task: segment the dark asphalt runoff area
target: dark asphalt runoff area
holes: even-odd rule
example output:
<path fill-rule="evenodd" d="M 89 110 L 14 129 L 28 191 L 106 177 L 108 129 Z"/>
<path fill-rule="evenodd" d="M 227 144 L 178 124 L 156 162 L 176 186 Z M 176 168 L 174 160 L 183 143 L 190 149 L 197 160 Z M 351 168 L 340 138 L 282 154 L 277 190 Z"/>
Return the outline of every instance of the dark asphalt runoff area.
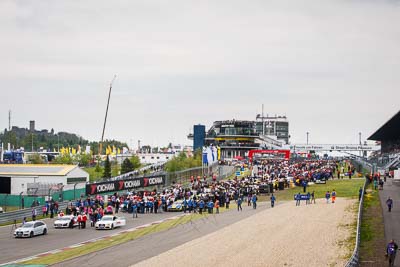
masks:
<path fill-rule="evenodd" d="M 55 219 L 48 219 L 44 220 L 48 228 L 48 234 L 44 236 L 36 236 L 32 238 L 15 238 L 13 235 L 13 226 L 0 227 L 0 264 L 5 263 L 32 256 L 53 250 L 59 249 L 96 238 L 98 238 L 146 224 L 163 219 L 176 216 L 181 213 L 168 212 L 153 214 L 138 214 L 139 218 L 132 219 L 132 214 L 124 213 L 116 214 L 119 216 L 126 217 L 127 225 L 113 230 L 95 230 L 95 228 L 90 227 L 90 221 L 85 229 L 80 229 L 76 228 L 72 229 L 56 229 L 52 226 Z"/>
<path fill-rule="evenodd" d="M 383 190 L 379 190 L 379 194 L 381 202 L 383 213 L 384 224 L 385 230 L 385 238 L 388 243 L 392 239 L 394 239 L 396 243 L 400 246 L 400 180 L 394 180 L 390 178 L 387 178 L 387 182 L 384 185 Z M 393 204 L 391 212 L 388 212 L 388 207 L 387 209 L 386 201 L 390 196 L 393 200 Z M 395 266 L 400 266 L 400 256 L 398 252 L 395 261 Z M 386 248 L 382 248 L 383 254 Z"/>
<path fill-rule="evenodd" d="M 120 266 L 118 267 L 130 266 L 174 248 L 194 239 L 196 239 L 221 229 L 241 220 L 248 218 L 257 213 L 270 207 L 270 202 L 259 203 L 256 211 L 252 207 L 248 207 L 246 202 L 244 202 L 242 213 L 237 211 L 236 206 L 228 211 L 219 214 L 215 214 L 177 226 L 168 230 L 144 236 L 135 240 L 97 252 L 96 252 L 51 266 L 63 267 L 70 266 L 89 266 L 93 267 L 102 266 Z M 173 265 L 173 262 L 165 264 L 168 265 Z M 275 208 L 279 208 L 279 201 Z"/>

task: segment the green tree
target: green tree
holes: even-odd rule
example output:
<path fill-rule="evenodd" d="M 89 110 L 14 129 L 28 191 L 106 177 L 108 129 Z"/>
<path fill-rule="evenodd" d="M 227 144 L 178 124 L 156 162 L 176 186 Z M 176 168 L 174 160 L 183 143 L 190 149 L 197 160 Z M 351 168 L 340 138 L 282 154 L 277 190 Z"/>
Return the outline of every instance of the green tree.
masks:
<path fill-rule="evenodd" d="M 187 157 L 187 156 L 183 151 L 174 158 L 166 163 L 166 167 L 165 167 L 167 171 L 172 172 L 179 171 L 195 167 L 197 167 L 201 166 L 202 162 L 201 156 L 201 150 L 200 152 L 196 152 L 193 157 Z"/>
<path fill-rule="evenodd" d="M 88 166 L 90 162 L 91 158 L 91 155 L 89 154 L 85 154 L 85 153 L 83 154 L 79 154 L 78 157 L 78 161 L 80 166 Z"/>
<path fill-rule="evenodd" d="M 140 160 L 138 156 L 135 155 L 131 157 L 130 160 L 133 166 L 133 170 L 139 169 L 141 166 Z"/>
<path fill-rule="evenodd" d="M 103 176 L 105 178 L 111 178 L 111 164 L 108 156 L 107 155 L 106 160 L 104 165 L 104 169 Z"/>
<path fill-rule="evenodd" d="M 74 162 L 73 157 L 72 159 L 71 155 L 67 154 L 62 154 L 64 155 L 61 155 L 55 158 L 52 162 L 55 164 L 73 164 Z"/>
<path fill-rule="evenodd" d="M 130 172 L 134 170 L 134 166 L 131 160 L 127 158 L 122 162 L 121 167 L 121 174 L 124 174 Z"/>
<path fill-rule="evenodd" d="M 34 155 L 30 155 L 29 158 L 29 162 L 31 162 L 33 164 L 42 164 L 44 163 L 42 157 L 38 154 L 32 154 Z"/>
<path fill-rule="evenodd" d="M 97 173 L 103 172 L 102 171 L 102 166 L 101 168 L 100 164 L 96 164 L 95 171 Z"/>

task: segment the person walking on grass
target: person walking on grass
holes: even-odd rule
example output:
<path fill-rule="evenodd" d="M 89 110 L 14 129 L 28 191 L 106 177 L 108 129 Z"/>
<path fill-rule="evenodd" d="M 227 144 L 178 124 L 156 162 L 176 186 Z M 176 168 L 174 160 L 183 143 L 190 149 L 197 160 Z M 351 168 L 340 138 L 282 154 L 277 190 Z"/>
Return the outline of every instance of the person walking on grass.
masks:
<path fill-rule="evenodd" d="M 32 221 L 35 221 L 36 220 L 37 212 L 35 208 L 33 208 L 31 212 L 32 216 Z"/>
<path fill-rule="evenodd" d="M 304 180 L 302 181 L 303 193 L 306 193 L 307 184 L 306 180 Z"/>
<path fill-rule="evenodd" d="M 388 244 L 386 248 L 386 255 L 388 258 L 389 262 L 389 266 L 394 266 L 395 259 L 398 248 L 398 245 L 394 242 L 393 238 Z"/>
<path fill-rule="evenodd" d="M 390 196 L 389 198 L 388 196 L 387 202 L 386 200 L 386 204 L 388 207 L 388 212 L 391 212 L 391 210 L 393 206 L 393 201 Z"/>
<path fill-rule="evenodd" d="M 363 192 L 363 191 L 362 187 L 360 187 L 359 192 L 359 200 L 360 202 Z"/>

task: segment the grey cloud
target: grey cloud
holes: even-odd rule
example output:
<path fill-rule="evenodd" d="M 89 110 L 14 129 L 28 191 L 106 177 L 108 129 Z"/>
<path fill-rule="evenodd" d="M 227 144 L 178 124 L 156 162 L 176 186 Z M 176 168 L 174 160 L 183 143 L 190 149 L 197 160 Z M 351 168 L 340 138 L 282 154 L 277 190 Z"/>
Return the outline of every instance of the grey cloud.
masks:
<path fill-rule="evenodd" d="M 399 30 L 400 21 L 398 1 L 281 1 L 160 1 L 151 2 L 117 1 L 1 1 L 0 6 L 0 33 L 2 37 L 0 44 L 0 79 L 2 83 L 0 90 L 4 103 L 0 108 L 0 125 L 7 126 L 7 109 L 13 110 L 15 124 L 27 125 L 29 119 L 36 119 L 39 126 L 77 132 L 90 139 L 98 139 L 102 124 L 108 84 L 114 74 L 119 74 L 115 84 L 106 136 L 125 140 L 136 139 L 165 145 L 172 137 L 177 142 L 188 142 L 185 137 L 192 124 L 203 122 L 210 126 L 213 120 L 234 118 L 253 119 L 264 103 L 269 114 L 286 114 L 290 120 L 293 142 L 304 142 L 305 132 L 310 131 L 313 142 L 356 142 L 360 130 L 367 136 L 398 110 L 400 72 Z"/>

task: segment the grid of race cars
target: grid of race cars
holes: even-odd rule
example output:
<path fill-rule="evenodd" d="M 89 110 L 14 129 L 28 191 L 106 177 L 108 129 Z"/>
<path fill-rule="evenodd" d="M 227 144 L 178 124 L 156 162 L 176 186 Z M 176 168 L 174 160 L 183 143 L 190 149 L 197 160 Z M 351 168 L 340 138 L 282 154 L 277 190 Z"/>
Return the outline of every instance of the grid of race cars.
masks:
<path fill-rule="evenodd" d="M 198 206 L 200 201 L 214 201 L 219 200 L 221 206 L 230 201 L 249 195 L 272 190 L 283 190 L 279 187 L 289 187 L 289 182 L 293 181 L 298 184 L 300 180 L 316 181 L 320 178 L 331 178 L 334 170 L 338 166 L 337 163 L 329 161 L 312 161 L 293 165 L 286 161 L 275 162 L 265 162 L 255 163 L 252 168 L 253 172 L 250 177 L 236 178 L 224 181 L 211 181 L 196 179 L 191 179 L 191 185 L 184 186 L 175 184 L 161 192 L 154 191 L 150 192 L 127 192 L 121 195 L 115 194 L 109 198 L 108 205 L 105 209 L 103 196 L 98 196 L 94 199 L 78 200 L 74 203 L 71 203 L 69 208 L 73 207 L 77 211 L 73 212 L 67 212 L 66 216 L 62 211 L 58 214 L 58 218 L 53 223 L 54 228 L 75 228 L 73 227 L 85 228 L 87 219 L 97 230 L 113 229 L 126 225 L 126 219 L 122 216 L 116 216 L 118 209 L 123 212 L 153 213 L 157 213 L 156 206 L 164 211 L 182 211 L 192 204 L 188 201 L 191 201 L 195 211 Z M 34 221 L 25 223 L 14 231 L 14 237 L 32 237 L 36 235 L 46 235 L 48 231 L 48 227 L 44 221 Z M 95 203 L 102 211 L 102 215 L 93 220 L 93 216 L 88 212 Z M 90 215 L 83 220 L 81 216 L 86 216 Z M 110 207 L 112 212 L 106 212 Z"/>

